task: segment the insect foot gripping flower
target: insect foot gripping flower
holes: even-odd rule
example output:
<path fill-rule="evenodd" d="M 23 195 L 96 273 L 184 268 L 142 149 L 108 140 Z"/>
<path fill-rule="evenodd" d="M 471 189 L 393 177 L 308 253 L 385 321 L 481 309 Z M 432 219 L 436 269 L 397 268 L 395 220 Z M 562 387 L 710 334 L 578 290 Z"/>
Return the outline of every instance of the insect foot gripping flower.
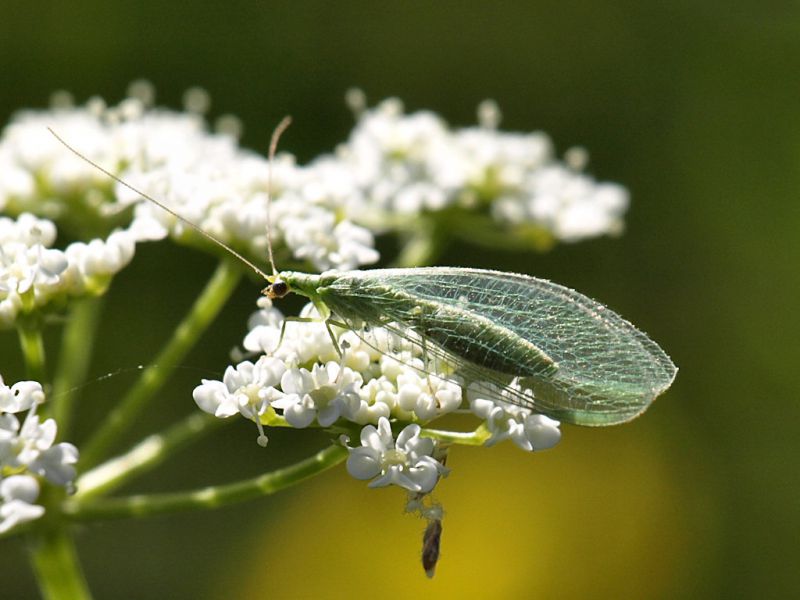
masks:
<path fill-rule="evenodd" d="M 414 424 L 406 426 L 394 439 L 388 419 L 380 418 L 377 427 L 366 425 L 361 432 L 361 447 L 349 448 L 350 454 L 347 461 L 347 470 L 354 477 L 361 480 L 372 479 L 368 487 L 381 487 L 394 484 L 413 492 L 429 493 L 441 477 L 450 471 L 433 457 L 437 445 L 432 439 L 420 437 L 420 427 Z"/>
<path fill-rule="evenodd" d="M 252 353 L 265 353 L 254 365 L 248 361 L 229 367 L 222 381 L 205 380 L 195 389 L 194 398 L 202 410 L 223 418 L 238 413 L 258 423 L 304 428 L 314 425 L 323 427 L 377 424 L 380 417 L 389 417 L 402 421 L 429 421 L 460 408 L 462 394 L 460 384 L 437 375 L 425 376 L 421 347 L 379 327 L 359 332 L 333 328 L 341 355 L 337 351 L 327 327 L 311 303 L 301 311 L 302 323 L 286 321 L 267 297 L 257 301 L 260 308 L 249 320 L 250 330 L 244 338 L 244 349 Z M 268 365 L 271 376 L 262 376 L 259 365 Z"/>
<path fill-rule="evenodd" d="M 36 412 L 37 406 L 44 401 L 44 394 L 40 383 L 32 381 L 18 382 L 10 387 L 5 385 L 0 376 L 0 534 L 5 532 L 22 523 L 41 517 L 45 511 L 44 507 L 35 504 L 40 493 L 40 477 L 54 485 L 63 487 L 71 492 L 76 474 L 75 465 L 78 459 L 78 451 L 72 444 L 66 443 L 53 444 L 58 429 L 53 418 L 41 422 Z M 16 414 L 28 410 L 22 424 Z"/>

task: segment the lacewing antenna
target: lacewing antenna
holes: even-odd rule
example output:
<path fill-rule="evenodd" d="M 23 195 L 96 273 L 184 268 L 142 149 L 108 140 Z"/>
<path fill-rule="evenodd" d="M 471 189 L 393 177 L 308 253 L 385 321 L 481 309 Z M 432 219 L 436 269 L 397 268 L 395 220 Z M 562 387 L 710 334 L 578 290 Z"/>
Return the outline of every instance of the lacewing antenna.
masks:
<path fill-rule="evenodd" d="M 285 116 L 275 129 L 272 134 L 269 147 L 268 160 L 267 204 L 267 230 L 268 254 L 270 265 L 272 269 L 273 276 L 277 276 L 278 272 L 275 265 L 273 253 L 271 217 L 272 183 L 273 164 L 278 142 L 281 136 L 291 123 L 291 116 Z"/>
<path fill-rule="evenodd" d="M 229 253 L 246 265 L 263 278 L 269 281 L 269 276 L 251 261 L 214 235 L 208 232 L 152 196 L 137 188 L 97 163 L 72 146 L 50 127 L 47 127 L 48 131 L 66 148 L 79 158 L 101 172 L 114 181 L 125 187 L 139 196 L 151 202 Z M 281 121 L 272 134 L 269 150 L 268 170 L 267 205 L 268 249 L 269 261 L 274 275 L 277 275 L 273 256 L 271 223 L 270 219 L 271 205 L 272 167 L 279 138 L 291 122 L 291 118 L 287 116 Z"/>

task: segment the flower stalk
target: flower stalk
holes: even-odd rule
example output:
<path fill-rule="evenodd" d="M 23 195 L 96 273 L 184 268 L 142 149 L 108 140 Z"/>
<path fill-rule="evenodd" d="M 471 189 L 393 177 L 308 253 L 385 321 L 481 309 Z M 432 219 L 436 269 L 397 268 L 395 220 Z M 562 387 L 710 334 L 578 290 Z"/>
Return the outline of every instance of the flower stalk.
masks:
<path fill-rule="evenodd" d="M 53 417 L 58 423 L 61 436 L 68 438 L 75 410 L 74 404 L 78 394 L 78 388 L 86 379 L 93 352 L 97 329 L 102 311 L 103 297 L 89 297 L 75 301 L 70 309 L 64 330 L 54 378 L 51 408 Z"/>
<path fill-rule="evenodd" d="M 175 368 L 191 349 L 218 314 L 242 277 L 241 266 L 229 260 L 222 260 L 187 314 L 174 331 L 169 341 L 150 365 L 144 369 L 136 383 L 122 400 L 110 413 L 106 420 L 82 449 L 82 464 L 84 468 L 90 468 L 97 464 L 130 424 L 150 402 Z"/>
<path fill-rule="evenodd" d="M 74 497 L 75 502 L 84 502 L 97 496 L 106 495 L 139 476 L 152 470 L 174 455 L 178 450 L 200 439 L 227 422 L 217 419 L 196 411 L 161 433 L 148 436 L 125 453 L 109 460 L 82 474 L 76 481 L 77 492 Z"/>
<path fill-rule="evenodd" d="M 80 565 L 73 538 L 64 522 L 52 527 L 40 528 L 28 535 L 28 551 L 42 597 L 48 600 L 90 600 L 92 596 Z"/>
<path fill-rule="evenodd" d="M 37 381 L 46 381 L 45 366 L 45 352 L 41 326 L 37 319 L 33 317 L 24 317 L 19 319 L 17 326 L 18 336 L 26 367 L 26 373 L 29 379 Z"/>
<path fill-rule="evenodd" d="M 290 466 L 234 483 L 181 492 L 95 499 L 82 502 L 79 497 L 65 501 L 64 512 L 71 520 L 81 521 L 142 517 L 197 510 L 209 510 L 273 494 L 300 483 L 338 465 L 346 459 L 348 454 L 345 448 L 336 444 Z"/>

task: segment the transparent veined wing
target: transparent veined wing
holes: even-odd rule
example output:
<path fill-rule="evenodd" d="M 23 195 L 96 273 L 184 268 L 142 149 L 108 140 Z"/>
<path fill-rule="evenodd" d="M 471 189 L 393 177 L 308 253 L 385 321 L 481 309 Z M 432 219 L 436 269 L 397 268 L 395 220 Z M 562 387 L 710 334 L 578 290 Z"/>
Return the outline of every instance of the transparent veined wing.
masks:
<path fill-rule="evenodd" d="M 377 307 L 385 320 L 399 323 L 396 333 L 403 336 L 403 327 L 415 331 L 440 350 L 442 358 L 456 363 L 470 378 L 489 381 L 503 388 L 505 399 L 537 410 L 559 420 L 582 425 L 609 425 L 628 421 L 645 410 L 653 400 L 671 385 L 677 369 L 661 348 L 630 323 L 603 305 L 571 289 L 545 280 L 523 275 L 475 269 L 432 267 L 428 268 L 374 270 L 339 274 L 335 282 L 338 312 L 356 316 L 366 301 Z M 531 375 L 521 365 L 517 374 L 508 368 L 497 369 L 475 364 L 477 353 L 486 352 L 513 356 L 520 339 L 538 348 L 555 364 L 555 369 Z M 475 336 L 465 339 L 462 322 L 471 319 L 478 323 L 492 322 L 494 332 L 508 330 L 513 336 L 491 333 L 488 341 Z M 415 302 L 426 310 L 425 323 L 437 328 L 435 341 L 420 328 L 420 318 L 409 309 Z M 533 392 L 533 398 L 508 383 L 512 375 L 519 376 L 519 385 Z"/>

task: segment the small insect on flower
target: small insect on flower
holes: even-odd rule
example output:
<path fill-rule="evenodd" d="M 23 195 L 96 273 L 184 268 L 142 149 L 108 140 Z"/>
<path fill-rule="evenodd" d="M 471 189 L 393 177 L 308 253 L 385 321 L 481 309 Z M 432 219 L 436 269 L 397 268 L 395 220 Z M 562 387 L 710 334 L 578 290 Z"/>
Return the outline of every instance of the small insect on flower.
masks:
<path fill-rule="evenodd" d="M 386 328 L 409 342 L 422 345 L 424 354 L 452 367 L 452 373 L 468 383 L 479 382 L 485 397 L 532 409 L 559 421 L 588 426 L 604 426 L 626 422 L 644 412 L 656 397 L 669 388 L 678 370 L 667 354 L 645 334 L 603 305 L 571 289 L 549 281 L 524 275 L 478 269 L 441 267 L 336 271 L 312 274 L 291 271 L 279 272 L 275 268 L 271 240 L 268 246 L 272 276 L 265 273 L 226 244 L 150 196 L 133 187 L 79 153 L 53 132 L 62 144 L 113 179 L 168 212 L 232 254 L 269 282 L 262 293 L 275 300 L 293 292 L 309 298 L 317 309 L 337 347 L 331 324 L 361 332 L 365 326 Z M 268 199 L 271 185 L 271 168 L 278 139 L 289 123 L 288 117 L 277 127 L 270 143 Z"/>

